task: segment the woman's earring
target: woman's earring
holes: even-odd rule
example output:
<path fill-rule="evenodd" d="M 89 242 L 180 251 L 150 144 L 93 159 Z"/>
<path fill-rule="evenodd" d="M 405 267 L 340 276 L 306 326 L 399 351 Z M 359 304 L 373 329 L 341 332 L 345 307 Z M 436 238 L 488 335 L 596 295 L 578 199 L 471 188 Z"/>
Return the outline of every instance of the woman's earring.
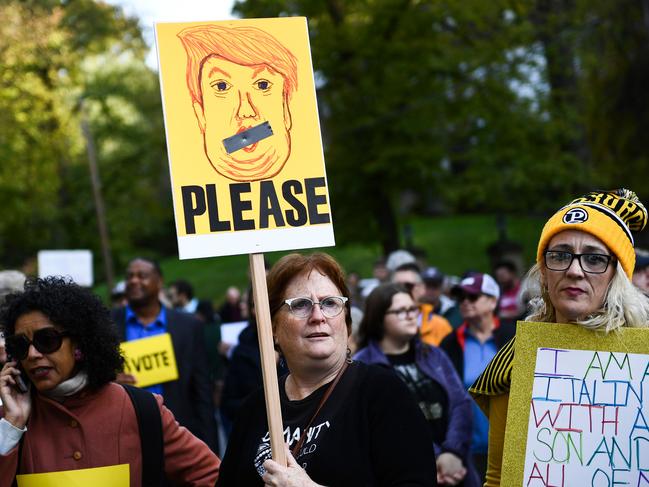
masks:
<path fill-rule="evenodd" d="M 81 350 L 77 348 L 77 349 L 74 350 L 74 357 L 75 361 L 81 361 L 83 358 L 83 354 Z"/>
<path fill-rule="evenodd" d="M 346 359 L 347 363 L 352 363 L 353 361 L 352 356 L 351 358 L 352 353 L 350 348 L 348 346 L 346 353 Z"/>

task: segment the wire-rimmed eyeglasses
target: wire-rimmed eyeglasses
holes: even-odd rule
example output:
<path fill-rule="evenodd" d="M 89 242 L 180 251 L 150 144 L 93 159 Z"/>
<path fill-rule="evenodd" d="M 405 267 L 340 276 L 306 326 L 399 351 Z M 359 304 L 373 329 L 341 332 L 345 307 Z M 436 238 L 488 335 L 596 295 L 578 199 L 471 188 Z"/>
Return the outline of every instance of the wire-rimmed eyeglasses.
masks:
<path fill-rule="evenodd" d="M 284 300 L 284 304 L 288 306 L 290 312 L 294 315 L 300 318 L 306 318 L 310 316 L 315 305 L 319 305 L 323 315 L 329 318 L 332 318 L 339 315 L 343 310 L 348 299 L 347 297 L 339 296 L 330 296 L 328 297 L 322 298 L 320 302 L 315 302 L 309 298 L 305 297 L 297 297 Z"/>
<path fill-rule="evenodd" d="M 606 272 L 612 257 L 611 255 L 595 253 L 585 253 L 579 254 L 567 251 L 546 251 L 544 254 L 545 265 L 549 270 L 558 271 L 565 271 L 571 266 L 574 259 L 577 258 L 582 270 L 587 273 L 596 274 L 600 274 Z"/>

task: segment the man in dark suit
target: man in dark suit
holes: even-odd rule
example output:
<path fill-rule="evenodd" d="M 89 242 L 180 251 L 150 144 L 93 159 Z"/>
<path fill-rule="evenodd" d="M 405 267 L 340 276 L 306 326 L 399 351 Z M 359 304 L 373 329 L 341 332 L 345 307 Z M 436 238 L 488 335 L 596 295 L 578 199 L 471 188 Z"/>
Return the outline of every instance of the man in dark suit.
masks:
<path fill-rule="evenodd" d="M 124 341 L 128 341 L 153 336 L 164 333 L 170 333 L 177 364 L 179 377 L 177 380 L 151 386 L 146 388 L 163 396 L 166 405 L 174 414 L 179 423 L 187 428 L 195 435 L 205 441 L 214 452 L 218 453 L 218 440 L 212 402 L 212 394 L 205 348 L 202 323 L 192 315 L 167 308 L 160 303 L 159 296 L 163 286 L 162 271 L 155 261 L 143 258 L 137 258 L 129 262 L 126 273 L 126 296 L 128 303 L 125 307 L 112 310 L 112 318 L 116 323 Z M 122 373 L 117 378 L 118 382 L 136 385 L 134 376 Z"/>

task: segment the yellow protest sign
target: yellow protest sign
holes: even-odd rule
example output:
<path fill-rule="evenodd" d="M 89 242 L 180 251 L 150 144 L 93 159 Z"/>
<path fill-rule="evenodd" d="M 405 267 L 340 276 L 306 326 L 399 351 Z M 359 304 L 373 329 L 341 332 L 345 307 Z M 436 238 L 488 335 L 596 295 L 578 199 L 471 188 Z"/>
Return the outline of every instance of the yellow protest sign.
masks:
<path fill-rule="evenodd" d="M 18 487 L 85 487 L 89 486 L 96 487 L 129 487 L 130 483 L 129 474 L 129 465 L 127 464 L 113 466 L 45 473 L 16 475 L 16 478 Z"/>
<path fill-rule="evenodd" d="M 501 485 L 508 486 L 649 485 L 649 343 L 649 329 L 623 328 L 607 334 L 590 331 L 576 325 L 518 322 L 517 329 L 511 388 L 507 418 Z"/>
<path fill-rule="evenodd" d="M 158 23 L 155 27 L 179 253 L 181 259 L 327 246 L 334 245 L 334 240 L 306 19 L 296 18 L 257 19 L 216 22 Z"/>
<path fill-rule="evenodd" d="M 171 336 L 167 333 L 155 336 L 121 343 L 121 347 L 125 360 L 124 372 L 134 375 L 137 381 L 136 386 L 141 387 L 167 382 L 178 379 L 178 371 Z"/>

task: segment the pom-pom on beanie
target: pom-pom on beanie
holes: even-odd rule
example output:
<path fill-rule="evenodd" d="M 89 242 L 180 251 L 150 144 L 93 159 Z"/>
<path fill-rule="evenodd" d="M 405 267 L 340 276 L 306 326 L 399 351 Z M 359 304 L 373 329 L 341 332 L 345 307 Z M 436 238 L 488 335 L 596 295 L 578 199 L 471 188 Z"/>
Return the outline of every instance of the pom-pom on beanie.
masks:
<path fill-rule="evenodd" d="M 620 262 L 627 276 L 631 279 L 635 264 L 634 240 L 631 231 L 640 231 L 645 227 L 647 220 L 647 211 L 634 192 L 626 189 L 622 188 L 609 191 L 594 191 L 574 200 L 556 212 L 547 222 L 542 231 L 537 250 L 537 261 L 540 265 L 543 261 L 543 255 L 552 237 L 562 231 L 571 229 L 584 231 L 598 238 L 607 246 Z"/>

